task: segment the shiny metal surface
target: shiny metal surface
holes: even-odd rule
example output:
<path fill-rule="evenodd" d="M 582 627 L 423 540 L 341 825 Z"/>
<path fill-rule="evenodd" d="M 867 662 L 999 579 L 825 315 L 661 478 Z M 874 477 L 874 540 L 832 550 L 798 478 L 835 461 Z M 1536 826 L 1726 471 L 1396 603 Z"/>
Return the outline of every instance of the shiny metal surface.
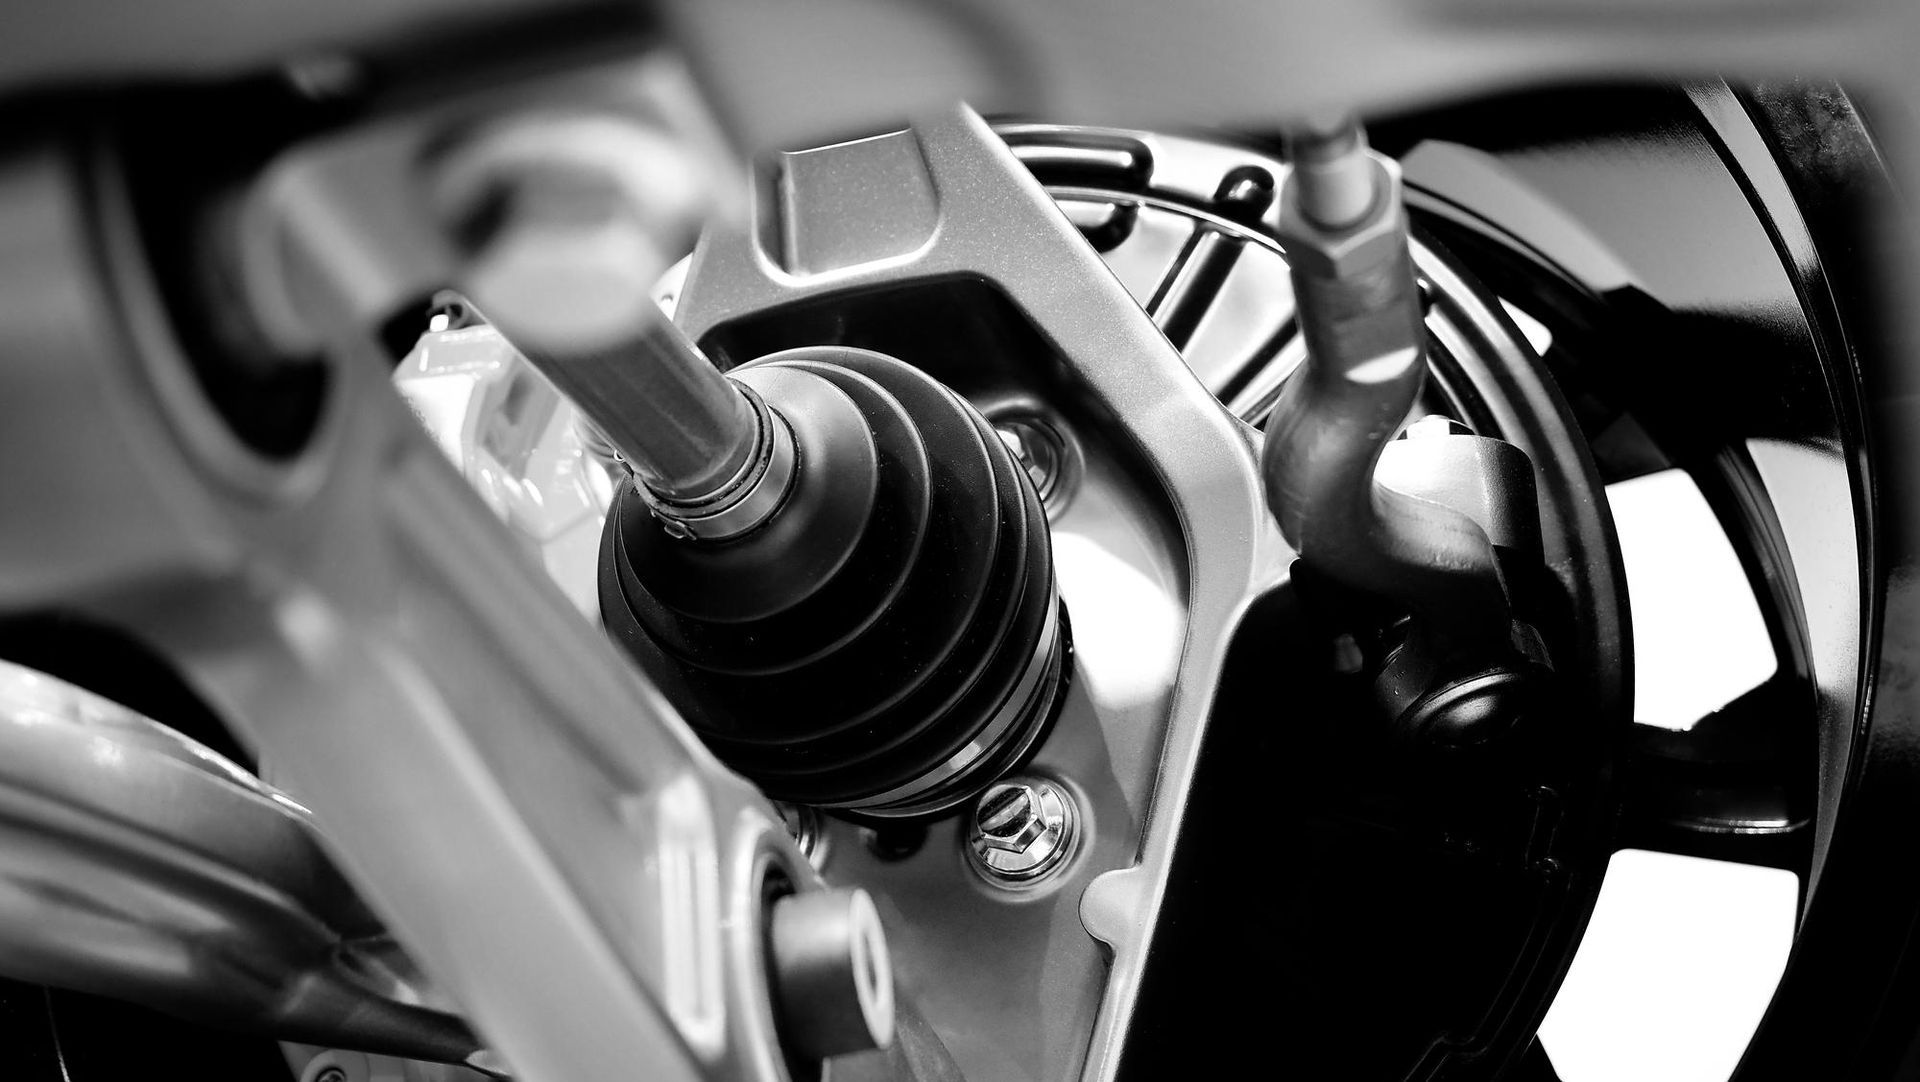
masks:
<path fill-rule="evenodd" d="M 1063 596 L 1075 618 L 1074 671 L 1059 721 L 1037 753 L 1035 768 L 1070 780 L 1086 815 L 1085 859 L 1065 869 L 1071 883 L 1041 882 L 1006 908 L 1007 892 L 970 886 L 963 821 L 937 822 L 921 844 L 869 847 L 870 829 L 829 818 L 820 821 L 829 879 L 866 885 L 885 909 L 902 976 L 977 1077 L 1053 1078 L 1074 1073 L 1087 1053 L 1076 1043 L 1059 1044 L 1057 1033 L 1085 1031 L 1104 976 L 1106 958 L 1080 922 L 1079 897 L 1098 872 L 1129 867 L 1148 811 L 1187 628 L 1188 558 L 1178 516 L 1134 443 L 1085 411 L 1085 385 L 1062 397 L 1031 385 L 1040 365 L 1006 372 L 985 356 L 965 370 L 940 372 L 999 425 L 1034 426 L 1060 442 L 1059 474 L 1048 504 Z M 1162 134 L 1016 125 L 997 128 L 1044 182 L 1063 143 L 1093 139 L 1124 148 L 1099 159 L 1124 173 L 1133 161 L 1125 146 L 1150 146 L 1157 176 L 1148 193 L 1081 186 L 1046 189 L 1073 223 L 1104 222 L 1143 194 L 1153 201 L 1119 243 L 1100 253 L 1133 299 L 1132 321 L 1190 261 L 1180 257 L 1196 232 L 1233 225 L 1211 211 L 1252 205 L 1246 196 L 1218 203 L 1224 179 L 1284 175 L 1278 163 L 1239 148 Z M 1240 228 L 1231 243 L 1238 257 L 1222 289 L 1201 280 L 1180 301 L 1159 306 L 1161 325 L 1183 311 L 1187 363 L 1213 389 L 1272 370 L 1269 342 L 1290 340 L 1290 284 L 1275 243 Z M 1110 386 L 1149 377 L 1127 418 L 1143 415 L 1156 386 L 1172 387 L 1180 407 L 1231 434 L 1236 429 L 1178 367 L 1179 354 L 1135 351 L 1107 357 L 1091 344 L 1082 355 L 1089 366 L 1111 367 Z M 1229 456 L 1226 477 L 1197 462 L 1174 471 L 1214 490 L 1184 504 L 1195 521 L 1206 521 L 1233 472 L 1252 468 L 1245 435 L 1235 435 L 1215 452 Z M 1239 512 L 1272 550 L 1253 582 L 1279 582 L 1287 552 L 1255 498 Z M 1041 1012 L 1015 1010 L 1005 1003 L 1006 981 L 1036 982 Z M 670 312 L 688 287 L 685 264 L 663 281 L 659 297 Z M 1177 366 L 1160 374 L 1137 372 L 1141 355 L 1171 358 Z M 855 285 L 911 278 L 874 268 Z M 1157 424 L 1158 440 L 1189 425 L 1169 416 Z M 1104 276 L 1093 282 L 1103 307 L 1117 303 Z M 1075 245 L 1045 258 L 1085 260 L 1086 248 Z M 1228 568 L 1218 565 L 1202 576 L 1224 590 Z M 1209 537 L 1201 549 L 1234 542 Z"/>
<path fill-rule="evenodd" d="M 831 853 L 831 845 L 824 833 L 824 818 L 818 809 L 812 806 L 776 801 L 776 806 L 796 845 L 812 866 L 817 870 L 823 866 Z"/>
<path fill-rule="evenodd" d="M 504 307 L 492 299 L 517 285 L 475 281 L 475 300 L 492 324 L 590 418 L 649 490 L 666 500 L 697 504 L 744 485 L 769 436 L 754 406 L 656 313 L 637 315 L 619 339 L 593 346 L 568 341 L 576 332 L 583 341 L 599 337 L 582 305 L 536 295 L 520 300 L 562 325 L 540 333 L 498 312 Z M 553 263 L 575 266 L 570 245 L 551 257 Z M 576 298 L 589 290 L 570 282 L 559 297 Z M 552 276 L 544 266 L 519 283 Z M 564 325 L 568 315 L 582 317 L 578 331 Z M 638 302 L 628 299 L 626 307 L 651 306 L 642 293 Z M 639 289 L 651 276 L 624 283 Z M 624 290 L 611 284 L 605 291 L 618 297 Z"/>
<path fill-rule="evenodd" d="M 1287 252 L 1305 350 L 1304 368 L 1281 389 L 1267 423 L 1262 462 L 1268 500 L 1283 532 L 1315 569 L 1352 588 L 1389 595 L 1411 607 L 1428 626 L 1467 634 L 1481 642 L 1505 639 L 1509 609 L 1491 544 L 1477 522 L 1456 510 L 1377 484 L 1373 474 L 1381 453 L 1408 418 L 1427 380 L 1427 340 L 1398 165 L 1368 151 L 1364 138 L 1351 128 L 1324 138 L 1295 139 L 1296 151 L 1317 164 L 1291 172 L 1281 189 L 1280 239 Z M 1355 218 L 1349 189 L 1358 173 L 1368 174 L 1367 201 Z M 1331 228 L 1319 219 L 1323 213 L 1346 219 Z"/>
<path fill-rule="evenodd" d="M 1071 794 L 1045 779 L 1011 778 L 992 785 L 977 799 L 967 831 L 967 850 L 972 866 L 992 885 L 1005 887 L 1029 885 L 1057 869 L 1070 857 L 1078 841 L 1079 818 Z"/>
<path fill-rule="evenodd" d="M 994 419 L 994 426 L 1001 439 L 1014 454 L 1022 469 L 1027 473 L 1043 503 L 1050 506 L 1070 498 L 1073 467 L 1069 449 L 1060 435 L 1038 419 L 1003 416 Z"/>
<path fill-rule="evenodd" d="M 517 354 L 491 326 L 479 324 L 428 332 L 393 371 L 394 385 L 416 418 L 490 508 L 540 557 L 543 566 L 581 612 L 597 619 L 598 603 L 594 561 L 603 521 L 617 484 L 631 484 L 631 475 L 604 444 L 598 444 L 576 408 Z"/>
<path fill-rule="evenodd" d="M 827 875 L 867 887 L 882 905 L 903 987 L 915 994 L 968 1077 L 1004 1079 L 1111 1078 L 1167 870 L 1198 742 L 1230 630 L 1249 599 L 1282 580 L 1289 552 L 1263 509 L 1249 436 L 1192 376 L 1178 353 L 1016 158 L 977 116 L 963 111 L 923 119 L 905 134 L 916 153 L 887 155 L 864 181 L 868 215 L 885 216 L 896 202 L 917 222 L 934 192 L 939 228 L 905 257 L 890 242 L 860 261 L 857 226 L 824 212 L 805 223 L 817 249 L 837 252 L 830 273 L 782 265 L 755 226 L 719 227 L 703 237 L 679 294 L 675 320 L 729 363 L 749 358 L 725 353 L 735 317 L 922 281 L 985 280 L 1028 319 L 1065 375 L 1046 399 L 1063 434 L 1084 452 L 1085 477 L 1052 524 L 1062 595 L 1075 622 L 1075 673 L 1059 718 L 1030 768 L 1073 785 L 1085 816 L 1085 850 L 1067 872 L 1029 893 L 955 889 L 965 870 L 959 823 L 939 821 L 918 853 L 892 862 L 874 858 L 843 823 Z M 973 353 L 968 361 L 934 372 L 992 416 L 1002 407 L 1035 402 L 1038 367 Z M 1008 984 L 1035 988 L 1013 1002 Z"/>
<path fill-rule="evenodd" d="M 1258 424 L 1270 407 L 1281 381 L 1300 362 L 1293 291 L 1287 263 L 1275 235 L 1278 224 L 1277 187 L 1287 174 L 1287 166 L 1270 153 L 1225 142 L 1133 129 L 1080 127 L 1021 122 L 996 124 L 996 128 L 1100 253 L 1103 260 L 1174 345 L 1198 377 L 1241 418 Z"/>
<path fill-rule="evenodd" d="M 1333 232 L 1356 227 L 1375 209 L 1378 200 L 1384 193 L 1371 164 L 1365 132 L 1352 116 L 1342 116 L 1317 124 L 1305 121 L 1290 128 L 1287 136 L 1291 169 L 1286 197 L 1297 201 L 1300 213 L 1317 228 Z"/>
<path fill-rule="evenodd" d="M 493 325 L 589 417 L 652 493 L 666 506 L 726 504 L 689 517 L 709 518 L 731 506 L 726 497 L 754 484 L 772 438 L 766 417 L 682 335 L 649 299 L 649 289 L 671 260 L 664 223 L 686 215 L 699 196 L 677 190 L 657 172 L 673 163 L 673 151 L 650 126 L 609 116 L 500 123 L 470 136 L 443 154 L 430 181 L 445 221 L 466 252 L 462 280 L 472 301 Z"/>
<path fill-rule="evenodd" d="M 223 1026 L 260 1031 L 286 1039 L 338 1044 L 413 1058 L 459 1062 L 475 1057 L 480 1044 L 448 1005 L 433 998 L 322 850 L 309 811 L 218 754 L 110 701 L 13 663 L 0 661 L 0 969 L 11 977 L 138 1001 Z"/>
<path fill-rule="evenodd" d="M 933 121 L 931 134 L 913 135 L 925 165 L 900 156 L 898 168 L 934 168 L 944 180 L 942 240 L 908 263 L 840 264 L 832 274 L 768 282 L 722 275 L 716 281 L 747 288 L 746 302 L 802 301 L 847 286 L 980 273 L 1015 300 L 1067 363 L 1066 391 L 1039 398 L 1031 372 L 996 370 L 991 356 L 951 379 L 988 412 L 1027 410 L 1046 417 L 1084 457 L 1085 477 L 1055 522 L 1062 591 L 1086 629 L 1063 716 L 1033 765 L 1080 788 L 1090 824 L 1086 861 L 1019 901 L 955 894 L 961 841 L 945 826 L 915 858 L 870 867 L 864 846 L 839 845 L 832 872 L 883 893 L 889 921 L 908 941 L 898 947 L 903 983 L 926 998 L 936 1031 L 965 1048 L 961 1057 L 986 1078 L 1110 1074 L 1168 863 L 1185 785 L 1227 637 L 1248 600 L 1282 581 L 1289 552 L 1261 508 L 1248 431 L 1220 409 L 1165 338 L 977 118 L 962 115 Z M 416 524 L 421 547 L 441 529 L 487 537 L 485 515 L 462 515 L 452 494 L 442 492 L 436 512 Z M 1017 1012 L 994 991 L 1012 972 L 1044 983 L 1046 1010 L 1039 1016 Z M 686 311 L 711 314 L 731 299 L 703 297 L 697 259 Z M 539 608 L 513 602 L 485 608 L 496 620 L 520 623 Z M 1003 229 L 1019 229 L 1024 247 L 1011 251 L 999 240 Z M 546 648 L 570 650 L 580 643 L 561 633 Z M 1094 1034 L 1084 1043 L 1058 1041 L 1062 1031 Z M 855 245 L 828 246 L 843 262 Z M 602 734 L 617 744 L 625 730 L 615 725 Z M 957 951 L 948 935 L 972 945 Z"/>
<path fill-rule="evenodd" d="M 767 521 L 791 491 L 796 479 L 798 455 L 790 423 L 748 387 L 735 383 L 736 394 L 747 402 L 754 419 L 749 459 L 737 471 L 701 498 L 686 501 L 665 497 L 644 480 L 639 482 L 653 498 L 652 505 L 662 528 L 673 535 L 717 542 L 747 533 Z M 634 410 L 635 417 L 646 411 Z"/>
<path fill-rule="evenodd" d="M 1181 111 L 1204 103 L 1258 111 L 1311 99 L 1379 101 L 1536 74 L 1564 77 L 1575 68 L 1610 71 L 1699 62 L 1704 57 L 1736 63 L 1791 57 L 1836 65 L 1838 70 L 1892 72 L 1881 86 L 1895 95 L 1912 88 L 1908 51 L 1911 12 L 1897 5 L 1847 5 L 1837 12 L 1789 5 L 1754 15 L 1743 7 L 1733 16 L 1748 33 L 1734 34 L 1690 5 L 1677 18 L 1640 8 L 1624 13 L 1581 4 L 1566 8 L 1567 20 L 1519 37 L 1486 30 L 1514 12 L 1498 3 L 1452 7 L 1434 19 L 1406 18 L 1402 6 L 1385 4 L 1320 7 L 1308 33 L 1224 33 L 1163 8 L 1130 9 L 1132 32 L 1087 42 L 1067 28 L 1097 22 L 1100 13 L 1019 5 L 980 6 L 1000 17 L 982 20 L 972 5 L 944 22 L 938 13 L 883 19 L 884 41 L 943 39 L 920 55 L 872 48 L 874 38 L 833 28 L 859 28 L 870 15 L 865 4 L 832 5 L 830 10 L 777 13 L 806 23 L 814 38 L 860 53 L 845 69 L 811 54 L 798 62 L 845 77 L 820 95 L 853 108 L 873 108 L 870 96 L 828 92 L 869 88 L 874 55 L 905 69 L 926 62 L 910 93 L 945 99 L 957 85 L 1033 90 L 1039 80 L 993 79 L 1013 64 L 1008 40 L 1060 42 L 1049 85 L 1059 100 L 1083 108 Z M 170 11 L 141 27 L 160 31 L 111 40 L 71 32 L 72 19 L 88 19 L 87 10 L 27 24 L 40 33 L 21 36 L 10 55 L 9 76 L 30 83 L 52 72 L 229 71 L 316 43 L 354 42 L 406 25 L 402 15 L 353 5 L 285 20 L 245 20 L 223 35 L 204 35 Z M 709 14 L 687 5 L 695 39 L 730 47 L 743 78 L 784 90 L 795 84 L 781 64 L 750 61 L 794 59 L 795 23 L 767 17 L 758 5 L 711 4 Z M 1906 434 L 1913 432 L 1908 376 L 1873 369 L 1885 406 L 1879 424 L 1883 464 L 1914 461 Z M 1150 43 L 1142 67 L 1184 78 L 1143 78 L 1134 66 L 1102 63 L 1117 41 Z M 1891 573 L 1875 564 L 1872 573 L 1897 585 L 1892 603 L 1901 613 L 1913 606 L 1911 591 L 1900 592 L 1906 553 Z M 793 108 L 784 118 L 793 124 L 802 104 L 775 92 L 760 97 Z M 845 115 L 813 100 L 803 103 L 808 118 Z M 1217 58 L 1195 78 L 1188 60 L 1196 54 Z M 902 22 L 937 28 L 932 35 L 899 34 Z M 1897 227 L 1884 242 L 1891 248 L 1907 239 Z M 732 42 L 714 29 L 751 31 Z M 1361 48 L 1381 63 L 1352 63 Z M 1672 32 L 1644 34 L 1641 19 Z M 1880 613 L 1868 603 L 1869 639 Z M 1889 656 L 1909 647 L 1895 634 Z M 1277 62 L 1271 51 L 1277 41 L 1288 50 Z M 765 123 L 776 124 L 783 114 L 769 109 Z M 497 10 L 489 3 L 477 10 L 481 18 Z M 1885 739 L 1897 745 L 1907 727 Z M 1851 715 L 1840 726 L 1851 737 Z"/>
<path fill-rule="evenodd" d="M 917 991 L 966 1072 L 990 1078 L 1050 1078 L 1117 1070 L 1117 1034 L 1128 1026 L 1169 852 L 1155 853 L 1155 832 L 1168 822 L 1161 801 L 1189 799 L 1182 760 L 1201 719 L 1179 713 L 1203 670 L 1183 667 L 1229 640 L 1242 606 L 1284 580 L 1291 553 L 1268 518 L 1217 501 L 1250 459 L 1250 431 L 1207 402 L 1200 367 L 1161 369 L 1176 343 L 1221 311 L 1259 327 L 1274 307 L 1225 303 L 1207 253 L 1209 232 L 1278 262 L 1278 245 L 1259 229 L 1220 229 L 1239 220 L 1278 222 L 1271 194 L 1285 173 L 1242 151 L 1214 146 L 1191 158 L 1164 148 L 1180 142 L 1142 133 L 1016 125 L 1004 130 L 1018 161 L 1031 167 L 1066 214 L 1046 216 L 1044 204 L 985 194 L 1024 179 L 986 166 L 996 148 L 954 131 L 951 119 L 918 129 L 919 155 L 894 155 L 864 180 L 867 213 L 884 216 L 894 204 L 920 222 L 929 190 L 939 193 L 940 226 L 910 260 L 889 244 L 865 267 L 849 258 L 868 221 L 833 239 L 840 254 L 831 272 L 795 273 L 764 248 L 769 230 L 752 226 L 709 232 L 678 287 L 678 318 L 727 364 L 813 339 L 890 350 L 936 374 L 991 415 L 1044 401 L 1068 443 L 1083 448 L 1087 479 L 1052 524 L 1064 596 L 1078 628 L 1091 619 L 1099 639 L 1076 648 L 1076 678 L 1053 734 L 1039 750 L 1032 769 L 1076 786 L 1088 815 L 1088 858 L 1030 895 L 993 903 L 952 890 L 955 851 L 966 856 L 964 825 L 936 824 L 920 852 L 880 859 L 855 846 L 839 846 L 826 874 L 868 886 L 882 903 L 899 907 L 894 945 L 904 985 Z M 1534 429 L 1502 402 L 1496 419 L 1475 418 L 1537 450 L 1565 443 L 1566 421 L 1512 342 L 1482 342 L 1485 300 L 1430 250 L 1414 253 L 1438 285 L 1431 331 L 1477 386 L 1493 352 L 1543 411 Z M 1614 596 L 1603 532 L 1587 521 L 1578 455 L 1546 455 L 1556 527 L 1577 522 L 1579 537 L 1555 536 L 1555 552 L 1588 552 L 1578 589 Z M 1603 626 L 1616 614 L 1596 607 L 1600 644 L 1584 644 L 1599 702 L 1617 702 L 1621 659 Z M 1237 455 L 1203 467 L 1185 457 L 1209 424 L 1223 423 Z M 1078 283 L 1093 253 L 1055 240 L 1066 225 L 1101 246 L 1115 276 Z M 1062 899 L 1078 894 L 1081 927 L 1115 945 L 1112 970 L 1062 916 Z M 1261 336 L 1252 357 L 1284 358 L 1290 330 L 1285 319 Z M 1127 591 L 1126 563 L 1140 576 L 1172 586 L 1160 603 Z M 1174 244 L 1159 244 L 1138 225 L 1167 208 Z M 1161 788 L 1112 764 L 1160 759 Z M 1033 997 L 1004 1003 L 1008 973 L 1037 982 Z M 1531 971 L 1525 980 L 1548 987 L 1557 980 L 1557 963 Z M 836 221 L 829 208 L 806 224 L 818 238 Z M 1126 535 L 1160 538 L 1148 548 L 1109 547 Z M 1170 728 L 1155 732 L 1151 714 L 1172 702 Z M 1218 593 L 1187 589 L 1183 574 L 1202 575 Z M 1093 1017 L 1088 1044 L 1061 1040 Z M 1539 934 L 1563 942 L 1573 924 L 1553 924 Z M 1165 656 L 1141 632 L 1164 626 Z M 987 351 L 966 337 L 972 326 L 997 344 Z M 1207 213 L 1226 191 L 1233 216 Z M 1017 253 L 986 238 L 1020 236 Z M 1139 698 L 1101 694 L 1118 686 L 1141 691 Z M 1020 338 L 1020 320 L 1033 325 L 1033 345 Z M 866 157 L 873 147 L 848 144 L 851 156 Z M 1132 213 L 1134 232 L 1113 228 Z M 1216 614 L 1203 623 L 1186 605 Z"/>

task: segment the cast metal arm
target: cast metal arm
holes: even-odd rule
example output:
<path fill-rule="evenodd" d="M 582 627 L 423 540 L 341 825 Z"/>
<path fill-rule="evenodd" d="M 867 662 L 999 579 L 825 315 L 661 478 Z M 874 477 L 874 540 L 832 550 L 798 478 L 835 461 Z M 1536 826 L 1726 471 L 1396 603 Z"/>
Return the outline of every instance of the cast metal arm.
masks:
<path fill-rule="evenodd" d="M 434 263 L 435 244 L 395 272 L 319 283 L 320 307 L 287 304 L 267 318 L 306 317 L 326 353 L 327 392 L 314 432 L 291 458 L 269 458 L 243 443 L 212 406 L 170 331 L 116 166 L 51 143 L 15 147 L 0 164 L 0 226 L 11 242 L 0 272 L 0 397 L 10 403 L 0 500 L 32 511 L 0 536 L 0 610 L 72 606 L 157 644 L 316 815 L 323 836 L 379 917 L 517 1077 L 532 1080 L 786 1078 L 783 1048 L 801 1056 L 847 1050 L 844 1036 L 775 1032 L 774 1003 L 797 977 L 818 995 L 820 971 L 787 975 L 767 947 L 771 913 L 820 884 L 760 794 L 715 762 L 653 688 L 543 578 L 398 401 L 369 339 L 379 289 L 414 272 L 443 283 L 459 279 L 457 263 Z M 836 986 L 872 1042 L 890 1032 L 884 962 Z M 834 929 L 850 945 L 879 931 L 851 905 Z M 297 248 L 278 234 L 245 252 L 274 259 Z M 336 218 L 314 230 L 349 246 Z M 388 210 L 377 198 L 328 205 Z M 337 193 L 306 188 L 306 209 Z"/>

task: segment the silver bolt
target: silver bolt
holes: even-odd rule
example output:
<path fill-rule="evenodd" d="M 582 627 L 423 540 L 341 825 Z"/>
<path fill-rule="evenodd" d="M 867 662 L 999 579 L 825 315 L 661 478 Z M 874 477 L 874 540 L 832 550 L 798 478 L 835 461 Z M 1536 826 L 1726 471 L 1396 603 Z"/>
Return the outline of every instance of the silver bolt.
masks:
<path fill-rule="evenodd" d="M 1063 866 L 1075 847 L 1079 816 L 1070 794 L 1059 784 L 1036 777 L 1004 780 L 988 788 L 976 803 L 968 840 L 968 854 L 973 867 L 991 884 L 1010 887 L 1028 885 Z"/>
<path fill-rule="evenodd" d="M 1042 502 L 1052 502 L 1061 495 L 1060 488 L 1066 464 L 1066 452 L 1061 436 L 1048 425 L 1038 419 L 1021 416 L 994 419 L 994 427 L 1001 441 L 1014 456 L 1017 462 L 1030 479 Z"/>
<path fill-rule="evenodd" d="M 1034 818 L 1034 792 L 1026 785 L 1012 784 L 994 787 L 980 803 L 976 816 L 977 826 L 987 838 L 1004 839 L 1017 836 L 1028 822 Z"/>
<path fill-rule="evenodd" d="M 1351 115 L 1327 114 L 1305 118 L 1286 133 L 1293 174 L 1291 188 L 1305 217 L 1323 230 L 1336 231 L 1354 226 L 1367 217 L 1377 198 L 1377 178 L 1370 159 L 1365 132 Z"/>
<path fill-rule="evenodd" d="M 828 855 L 829 843 L 824 816 L 813 806 L 776 801 L 776 806 L 789 833 L 811 866 L 817 871 L 823 867 Z"/>

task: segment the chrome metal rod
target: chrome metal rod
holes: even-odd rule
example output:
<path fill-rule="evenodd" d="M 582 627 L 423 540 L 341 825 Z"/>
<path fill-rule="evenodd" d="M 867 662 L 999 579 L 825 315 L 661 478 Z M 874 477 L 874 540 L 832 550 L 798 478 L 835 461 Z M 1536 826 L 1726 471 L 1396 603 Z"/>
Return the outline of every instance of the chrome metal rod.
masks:
<path fill-rule="evenodd" d="M 1288 132 L 1286 143 L 1292 169 L 1288 183 L 1303 215 L 1314 224 L 1326 230 L 1339 230 L 1354 226 L 1367 216 L 1386 186 L 1378 183 L 1364 130 L 1349 113 L 1315 119 Z"/>
<path fill-rule="evenodd" d="M 683 194 L 663 189 L 654 172 L 677 163 L 630 125 L 608 120 L 507 124 L 481 134 L 447 158 L 440 170 L 439 199 L 451 230 L 467 253 L 461 285 L 484 316 L 597 425 L 651 493 L 670 504 L 706 504 L 737 487 L 761 456 L 766 426 L 748 399 L 650 299 L 654 284 L 667 265 L 673 241 L 661 222 L 672 219 Z"/>
<path fill-rule="evenodd" d="M 472 280 L 477 308 L 511 343 L 592 421 L 652 494 L 672 503 L 695 504 L 710 500 L 734 485 L 755 462 L 763 436 L 761 419 L 748 399 L 650 299 L 641 275 L 615 272 L 631 281 L 580 281 L 595 269 L 579 265 L 546 283 L 541 265 L 560 253 L 529 252 L 523 249 L 567 245 L 564 237 L 539 237 L 515 230 L 520 235 L 503 238 L 488 252 L 483 269 Z M 561 295 L 558 287 L 569 279 L 573 288 Z"/>
<path fill-rule="evenodd" d="M 531 344 L 504 328 L 509 340 L 594 423 L 652 493 L 675 502 L 700 502 L 727 488 L 753 461 L 760 439 L 758 417 L 746 398 L 662 312 L 624 341 L 599 349 Z"/>
<path fill-rule="evenodd" d="M 1491 543 L 1479 525 L 1459 511 L 1383 487 L 1373 477 L 1380 454 L 1405 422 L 1427 379 L 1426 336 L 1397 165 L 1369 151 L 1364 137 L 1351 122 L 1299 131 L 1288 141 L 1296 164 L 1283 188 L 1279 233 L 1289 261 L 1307 359 L 1282 390 L 1269 421 L 1262 463 L 1268 503 L 1284 534 L 1311 567 L 1348 586 L 1393 597 L 1436 624 L 1480 638 L 1505 639 L 1509 608 Z"/>

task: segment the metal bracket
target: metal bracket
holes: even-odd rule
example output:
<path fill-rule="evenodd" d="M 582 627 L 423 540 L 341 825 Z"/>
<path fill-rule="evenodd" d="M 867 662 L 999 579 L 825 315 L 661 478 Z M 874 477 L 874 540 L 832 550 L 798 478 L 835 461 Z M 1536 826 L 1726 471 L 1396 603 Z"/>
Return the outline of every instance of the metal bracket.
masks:
<path fill-rule="evenodd" d="M 1044 340 L 1057 371 L 1030 373 L 1061 406 L 1103 419 L 1102 430 L 1145 465 L 1152 502 L 1177 522 L 1169 587 L 1179 606 L 1165 699 L 1102 719 L 1100 702 L 1076 691 L 1035 765 L 1090 777 L 1105 787 L 1092 796 L 1086 866 L 1021 902 L 1020 928 L 1044 929 L 1049 1004 L 1093 1019 L 1085 1045 L 1041 1036 L 1016 1005 L 981 990 L 1019 964 L 1010 937 L 975 946 L 964 963 L 908 940 L 894 951 L 910 986 L 918 964 L 943 967 L 918 990 L 964 1068 L 1003 1075 L 1019 1064 L 1043 1077 L 1112 1078 L 1139 989 L 1144 956 L 1164 893 L 1200 743 L 1232 630 L 1251 599 L 1282 582 L 1292 555 L 1265 509 L 1248 430 L 1227 414 L 1044 190 L 979 116 L 964 109 L 916 119 L 908 130 L 777 158 L 757 176 L 754 220 L 710 230 L 696 250 L 674 316 L 696 341 L 725 338 L 733 318 L 925 283 L 981 282 L 1012 304 Z M 1077 611 L 1075 554 L 1061 539 L 1124 528 L 1078 517 L 1071 507 L 1054 524 L 1054 539 L 1069 611 Z M 948 916 L 965 924 L 1010 919 L 998 900 L 954 899 Z M 1081 500 L 1113 484 L 1093 475 L 1105 465 L 1090 453 Z M 835 178 L 859 176 L 860 201 L 850 207 Z M 889 874 L 862 865 L 860 877 Z"/>

